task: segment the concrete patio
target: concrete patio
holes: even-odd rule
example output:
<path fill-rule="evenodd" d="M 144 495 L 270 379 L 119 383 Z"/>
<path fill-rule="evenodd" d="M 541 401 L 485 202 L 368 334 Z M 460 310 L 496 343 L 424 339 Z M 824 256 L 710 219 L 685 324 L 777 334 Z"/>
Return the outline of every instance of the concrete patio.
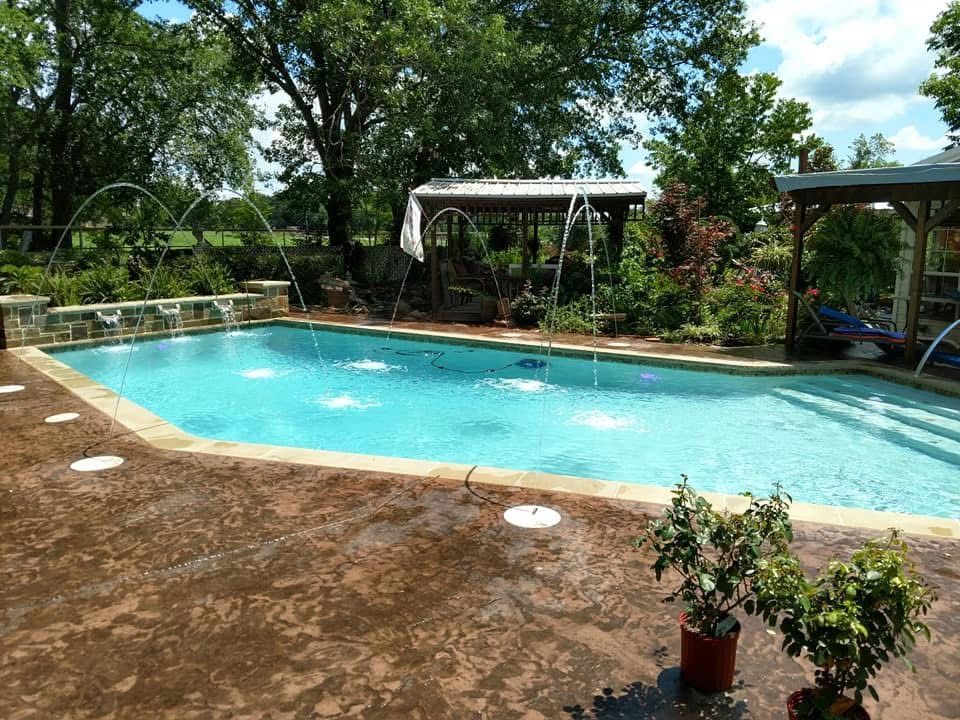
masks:
<path fill-rule="evenodd" d="M 779 639 L 755 621 L 746 621 L 740 644 L 738 685 L 728 694 L 707 698 L 679 684 L 677 608 L 659 602 L 669 587 L 655 583 L 649 553 L 633 550 L 630 542 L 660 508 L 639 503 L 451 481 L 158 450 L 117 427 L 110 436 L 110 419 L 4 351 L 0 353 L 0 384 L 22 383 L 24 391 L 0 396 L 0 547 L 4 576 L 0 597 L 0 713 L 5 718 L 653 718 L 785 718 L 784 697 L 809 682 L 810 671 L 779 653 Z M 958 668 L 960 664 L 960 542 L 918 536 L 911 539 L 919 566 L 941 590 L 929 622 L 935 637 L 912 655 L 918 675 L 893 662 L 879 677 L 880 702 L 866 705 L 874 718 L 959 718 Z M 810 567 L 849 551 L 869 533 L 836 526 L 801 524 L 795 547 Z M 503 504 L 546 503 L 562 512 L 562 524 L 547 530 L 520 530 L 502 522 Z M 122 455 L 127 461 L 117 469 L 88 474 L 70 471 L 70 462 L 95 453 Z M 44 416 L 69 411 L 81 413 L 75 422 L 46 426 Z"/>

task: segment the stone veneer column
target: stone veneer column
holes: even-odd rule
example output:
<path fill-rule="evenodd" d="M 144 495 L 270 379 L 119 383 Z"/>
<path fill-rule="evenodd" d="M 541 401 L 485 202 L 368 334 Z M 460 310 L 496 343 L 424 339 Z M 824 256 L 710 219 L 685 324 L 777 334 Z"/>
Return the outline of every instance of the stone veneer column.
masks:
<path fill-rule="evenodd" d="M 46 296 L 18 295 L 0 296 L 0 349 L 16 347 L 22 343 L 31 344 L 53 341 L 53 337 L 41 339 L 41 332 L 45 330 L 47 309 L 50 299 Z M 36 317 L 30 320 L 36 304 Z"/>
<path fill-rule="evenodd" d="M 269 317 L 277 317 L 287 315 L 289 311 L 289 281 L 253 280 L 240 283 L 241 288 L 247 293 L 263 295 L 261 301 L 256 305 L 265 304 L 269 310 Z M 264 319 L 255 315 L 254 319 Z M 252 311 L 257 314 L 257 308 Z"/>

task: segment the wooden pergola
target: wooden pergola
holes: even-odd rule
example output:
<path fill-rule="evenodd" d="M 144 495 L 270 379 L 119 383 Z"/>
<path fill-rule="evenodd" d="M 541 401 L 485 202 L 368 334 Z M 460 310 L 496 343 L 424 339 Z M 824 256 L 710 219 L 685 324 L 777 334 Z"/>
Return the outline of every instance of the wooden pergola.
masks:
<path fill-rule="evenodd" d="M 432 180 L 411 191 L 424 210 L 426 223 L 444 210 L 453 210 L 441 218 L 446 226 L 447 238 L 458 238 L 458 245 L 462 248 L 466 224 L 463 214 L 478 225 L 511 224 L 519 226 L 522 260 L 521 277 L 528 277 L 531 258 L 530 233 L 537 237 L 539 228 L 547 226 L 564 227 L 567 222 L 567 215 L 572 206 L 574 215 L 584 207 L 584 194 L 593 212 L 592 221 L 607 225 L 613 253 L 618 255 L 622 246 L 625 223 L 643 215 L 646 193 L 638 183 L 618 180 L 561 179 L 555 180 L 517 180 L 444 178 Z M 438 246 L 438 220 L 430 225 L 429 240 L 424 249 L 430 254 L 432 298 L 434 316 L 439 313 L 441 291 Z"/>
<path fill-rule="evenodd" d="M 786 335 L 786 352 L 791 353 L 795 350 L 798 309 L 797 292 L 801 292 L 803 283 L 801 264 L 805 234 L 835 205 L 887 202 L 893 208 L 915 235 L 907 311 L 905 358 L 910 362 L 916 361 L 920 310 L 928 234 L 951 218 L 960 207 L 960 163 L 938 162 L 901 167 L 814 173 L 807 173 L 807 155 L 805 151 L 800 155 L 800 174 L 776 177 L 776 187 L 780 192 L 788 194 L 795 204 L 793 224 L 794 241 Z"/>

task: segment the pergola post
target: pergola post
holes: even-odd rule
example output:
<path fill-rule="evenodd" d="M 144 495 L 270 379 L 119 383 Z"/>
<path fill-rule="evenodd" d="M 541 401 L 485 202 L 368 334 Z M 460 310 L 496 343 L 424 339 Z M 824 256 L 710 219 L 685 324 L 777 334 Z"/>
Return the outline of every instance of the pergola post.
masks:
<path fill-rule="evenodd" d="M 795 352 L 796 340 L 796 330 L 799 300 L 796 294 L 800 292 L 801 281 L 804 229 L 804 222 L 806 214 L 806 205 L 799 203 L 795 207 L 792 227 L 793 235 L 793 254 L 789 289 L 785 344 L 787 354 L 791 355 Z"/>
<path fill-rule="evenodd" d="M 907 315 L 905 357 L 908 363 L 916 363 L 917 355 L 917 341 L 919 330 L 919 320 L 925 265 L 927 235 L 929 231 L 929 220 L 930 201 L 924 200 L 919 203 L 914 229 L 915 237 Z"/>
<path fill-rule="evenodd" d="M 521 210 L 521 249 L 522 255 L 521 278 L 521 285 L 529 276 L 530 259 L 528 214 L 526 209 Z"/>
<path fill-rule="evenodd" d="M 440 302 L 440 296 L 442 292 L 441 280 L 439 273 L 439 266 L 437 240 L 437 228 L 435 222 L 431 227 L 431 299 L 432 315 L 434 320 L 439 320 Z"/>
<path fill-rule="evenodd" d="M 807 207 L 805 203 L 796 202 L 794 210 L 792 227 L 793 237 L 793 253 L 788 300 L 788 309 L 786 323 L 785 349 L 788 356 L 795 352 L 795 346 L 798 303 L 797 295 L 800 291 L 802 264 L 804 227 Z M 805 147 L 800 149 L 798 168 L 799 173 L 806 173 L 808 169 L 808 151 Z"/>

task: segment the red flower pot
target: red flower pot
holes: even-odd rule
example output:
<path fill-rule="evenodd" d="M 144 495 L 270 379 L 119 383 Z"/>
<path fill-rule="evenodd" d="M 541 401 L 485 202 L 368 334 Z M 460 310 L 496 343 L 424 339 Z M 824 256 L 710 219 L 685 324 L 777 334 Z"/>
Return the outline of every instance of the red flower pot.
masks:
<path fill-rule="evenodd" d="M 736 661 L 736 652 L 740 629 L 740 623 L 736 624 L 731 632 L 721 638 L 706 636 L 686 627 L 687 613 L 681 613 L 679 620 L 681 631 L 681 675 L 687 684 L 703 692 L 718 692 L 729 689 L 733 684 Z"/>
<path fill-rule="evenodd" d="M 789 720 L 802 720 L 802 716 L 799 714 L 802 705 L 805 700 L 814 696 L 816 692 L 812 689 L 806 688 L 794 692 L 788 697 L 786 705 L 787 705 Z M 870 717 L 866 710 L 860 705 L 854 705 L 836 717 L 846 720 L 870 720 Z"/>

